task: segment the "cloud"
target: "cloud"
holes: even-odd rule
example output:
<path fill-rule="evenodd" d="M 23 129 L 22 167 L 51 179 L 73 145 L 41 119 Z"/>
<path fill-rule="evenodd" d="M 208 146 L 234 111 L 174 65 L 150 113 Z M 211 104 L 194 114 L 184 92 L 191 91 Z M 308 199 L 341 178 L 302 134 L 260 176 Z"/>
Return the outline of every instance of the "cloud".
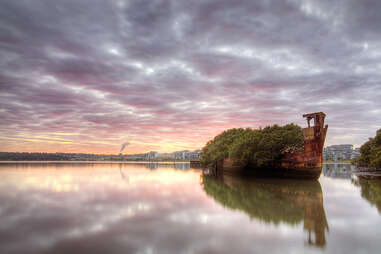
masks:
<path fill-rule="evenodd" d="M 43 1 L 0 1 L 0 115 L 3 121 L 0 127 L 1 147 L 7 151 L 35 150 L 113 152 L 127 135 L 138 143 L 131 144 L 131 150 L 142 152 L 154 147 L 165 151 L 168 144 L 175 144 L 173 149 L 195 149 L 203 146 L 205 142 L 224 129 L 234 127 L 259 127 L 267 124 L 293 122 L 304 124 L 301 115 L 311 111 L 325 111 L 330 128 L 326 144 L 345 143 L 361 144 L 381 126 L 380 109 L 380 71 L 381 49 L 378 16 L 381 6 L 377 1 L 229 1 L 197 1 L 192 3 L 175 1 L 82 1 L 49 2 Z M 34 136 L 69 139 L 73 144 L 54 146 L 47 143 L 32 143 L 26 140 Z M 22 146 L 13 139 L 24 139 Z"/>

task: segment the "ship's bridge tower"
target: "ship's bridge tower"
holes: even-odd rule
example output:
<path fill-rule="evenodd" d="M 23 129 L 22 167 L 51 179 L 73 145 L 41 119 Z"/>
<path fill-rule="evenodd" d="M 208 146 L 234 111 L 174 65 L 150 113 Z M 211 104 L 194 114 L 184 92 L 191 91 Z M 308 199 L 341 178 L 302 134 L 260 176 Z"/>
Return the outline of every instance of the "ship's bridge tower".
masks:
<path fill-rule="evenodd" d="M 321 112 L 317 112 L 313 113 L 305 114 L 302 116 L 305 117 L 307 120 L 308 127 L 303 129 L 304 140 L 305 144 L 305 152 L 318 151 L 322 152 L 327 131 L 328 127 L 328 125 L 324 125 L 325 113 Z M 311 120 L 313 120 L 313 126 L 311 126 Z"/>

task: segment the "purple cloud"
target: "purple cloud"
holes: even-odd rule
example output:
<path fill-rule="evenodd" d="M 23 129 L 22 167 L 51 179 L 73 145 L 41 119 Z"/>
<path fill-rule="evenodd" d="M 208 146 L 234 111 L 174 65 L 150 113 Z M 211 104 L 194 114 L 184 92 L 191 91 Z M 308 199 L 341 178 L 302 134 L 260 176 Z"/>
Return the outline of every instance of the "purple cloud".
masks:
<path fill-rule="evenodd" d="M 83 0 L 59 2 L 35 1 L 0 1 L 0 145 L 4 151 L 81 151 L 116 153 L 126 138 L 133 141 L 129 148 L 135 151 L 146 151 L 153 147 L 161 151 L 201 148 L 205 142 L 224 129 L 234 127 L 258 127 L 268 124 L 294 122 L 302 124 L 301 114 L 312 111 L 325 111 L 330 128 L 326 144 L 349 143 L 360 145 L 381 126 L 379 98 L 381 85 L 380 66 L 381 54 L 379 15 L 381 5 L 376 1 L 227 1 L 197 1 L 192 3 L 175 1 L 93 1 Z"/>

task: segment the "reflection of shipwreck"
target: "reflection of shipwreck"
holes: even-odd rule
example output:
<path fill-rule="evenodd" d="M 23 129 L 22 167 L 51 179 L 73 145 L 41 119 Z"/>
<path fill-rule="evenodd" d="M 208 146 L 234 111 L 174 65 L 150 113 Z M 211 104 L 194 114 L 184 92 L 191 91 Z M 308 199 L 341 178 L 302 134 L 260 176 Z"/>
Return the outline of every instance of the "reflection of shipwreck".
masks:
<path fill-rule="evenodd" d="M 322 112 L 316 112 L 302 115 L 307 119 L 308 127 L 303 129 L 304 141 L 304 151 L 300 152 L 293 152 L 285 153 L 278 166 L 270 169 L 266 168 L 259 168 L 251 169 L 244 168 L 236 163 L 233 159 L 229 158 L 219 161 L 213 170 L 223 174 L 247 174 L 261 176 L 295 178 L 316 179 L 320 176 L 322 169 L 322 153 L 326 136 L 328 125 L 324 125 L 324 120 L 326 115 Z M 311 126 L 311 120 L 313 120 L 313 126 Z"/>
<path fill-rule="evenodd" d="M 323 197 L 321 187 L 319 182 L 315 180 L 269 179 L 246 179 L 224 175 L 218 177 L 202 175 L 202 184 L 205 192 L 226 207 L 243 211 L 252 218 L 277 225 L 281 222 L 294 225 L 304 221 L 304 229 L 307 233 L 306 240 L 307 244 L 323 248 L 326 244 L 325 234 L 328 229 L 328 225 L 323 204 Z"/>

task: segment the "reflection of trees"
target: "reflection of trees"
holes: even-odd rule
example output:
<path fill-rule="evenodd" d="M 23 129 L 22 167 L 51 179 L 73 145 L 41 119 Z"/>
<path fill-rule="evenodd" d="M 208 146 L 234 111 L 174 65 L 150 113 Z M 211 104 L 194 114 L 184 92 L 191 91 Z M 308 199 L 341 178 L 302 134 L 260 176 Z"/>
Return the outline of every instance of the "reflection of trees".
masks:
<path fill-rule="evenodd" d="M 243 211 L 252 218 L 256 218 L 268 223 L 272 223 L 276 225 L 283 222 L 294 225 L 304 220 L 304 228 L 308 233 L 308 244 L 324 247 L 326 243 L 325 238 L 325 230 L 328 230 L 328 224 L 323 205 L 323 198 L 320 183 L 316 181 L 290 180 L 282 179 L 246 179 L 224 176 L 217 178 L 210 176 L 203 175 L 202 180 L 203 187 L 206 193 L 211 196 L 217 201 L 227 207 Z M 314 234 L 314 242 L 312 239 L 312 231 Z"/>
<path fill-rule="evenodd" d="M 381 180 L 379 179 L 364 179 L 359 177 L 355 180 L 352 182 L 356 185 L 361 187 L 361 196 L 372 204 L 376 206 L 380 214 L 381 212 Z"/>

